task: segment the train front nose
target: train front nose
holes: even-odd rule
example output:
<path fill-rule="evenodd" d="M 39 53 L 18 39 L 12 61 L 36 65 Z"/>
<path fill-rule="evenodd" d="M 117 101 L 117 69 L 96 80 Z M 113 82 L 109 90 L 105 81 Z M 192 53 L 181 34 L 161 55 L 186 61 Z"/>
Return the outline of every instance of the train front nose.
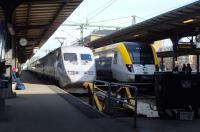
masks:
<path fill-rule="evenodd" d="M 93 81 L 94 80 L 96 76 L 96 72 L 92 70 L 93 71 L 81 71 L 73 72 L 73 74 L 69 75 L 71 79 L 72 84 L 73 83 L 81 83 L 87 81 Z"/>

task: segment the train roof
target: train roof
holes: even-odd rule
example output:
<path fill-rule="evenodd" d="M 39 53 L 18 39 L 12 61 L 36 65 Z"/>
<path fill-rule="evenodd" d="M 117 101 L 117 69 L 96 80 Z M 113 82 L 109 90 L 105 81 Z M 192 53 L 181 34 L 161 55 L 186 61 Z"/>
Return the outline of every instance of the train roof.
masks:
<path fill-rule="evenodd" d="M 82 46 L 64 46 L 60 48 L 63 50 L 72 50 L 76 51 L 81 50 L 89 50 L 87 51 L 92 50 L 88 47 Z"/>
<path fill-rule="evenodd" d="M 99 52 L 113 49 L 114 48 L 119 44 L 124 43 L 122 44 L 133 43 L 146 43 L 144 42 L 130 42 L 126 41 L 128 42 L 120 42 L 108 45 L 98 48 L 94 49 L 94 52 Z"/>

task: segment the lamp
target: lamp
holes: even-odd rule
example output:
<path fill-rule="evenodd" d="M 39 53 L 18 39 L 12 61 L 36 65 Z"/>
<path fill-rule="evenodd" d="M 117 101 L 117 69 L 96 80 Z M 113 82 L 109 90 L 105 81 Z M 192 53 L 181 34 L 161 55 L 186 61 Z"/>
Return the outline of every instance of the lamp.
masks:
<path fill-rule="evenodd" d="M 190 23 L 194 21 L 194 19 L 189 19 L 184 21 L 181 23 L 187 24 L 185 23 Z"/>

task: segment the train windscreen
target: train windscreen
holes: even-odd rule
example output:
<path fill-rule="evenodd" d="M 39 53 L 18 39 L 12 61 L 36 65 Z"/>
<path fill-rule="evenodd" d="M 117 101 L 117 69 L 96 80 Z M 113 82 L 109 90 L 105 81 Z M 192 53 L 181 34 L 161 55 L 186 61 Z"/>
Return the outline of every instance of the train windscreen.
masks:
<path fill-rule="evenodd" d="M 128 51 L 133 63 L 136 64 L 154 64 L 154 60 L 153 53 L 151 46 L 147 44 L 143 43 L 136 43 L 132 42 L 129 42 L 125 43 L 125 45 Z"/>
<path fill-rule="evenodd" d="M 80 54 L 81 56 L 81 60 L 86 61 L 92 61 L 92 58 L 90 54 Z"/>
<path fill-rule="evenodd" d="M 74 64 L 78 63 L 77 62 L 77 55 L 74 53 L 64 53 L 64 60 Z"/>

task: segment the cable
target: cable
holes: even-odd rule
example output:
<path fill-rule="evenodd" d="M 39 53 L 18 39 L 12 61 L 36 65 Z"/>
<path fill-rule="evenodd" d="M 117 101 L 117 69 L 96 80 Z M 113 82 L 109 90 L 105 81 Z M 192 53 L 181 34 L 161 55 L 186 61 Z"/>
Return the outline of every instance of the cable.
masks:
<path fill-rule="evenodd" d="M 120 18 L 107 19 L 99 21 L 89 22 L 92 23 L 100 23 L 109 21 L 113 21 L 122 19 L 131 18 L 134 16 L 137 18 L 139 18 L 143 20 L 146 20 L 144 18 L 133 15 L 133 16 L 119 17 Z"/>
<path fill-rule="evenodd" d="M 105 7 L 106 6 L 108 5 L 106 4 L 112 3 L 113 0 L 109 0 L 111 1 L 106 2 L 99 7 L 95 10 L 90 12 L 88 15 L 89 16 L 98 11 L 98 10 L 102 10 L 100 9 Z"/>
<path fill-rule="evenodd" d="M 77 40 L 81 40 L 79 38 L 75 37 L 72 35 L 71 35 L 74 31 L 69 33 L 63 30 L 64 31 L 60 30 L 70 36 L 71 38 L 75 38 Z M 75 29 L 75 31 L 76 31 L 76 30 Z"/>
<path fill-rule="evenodd" d="M 118 25 L 127 24 L 130 24 L 131 26 L 130 22 L 121 22 L 123 23 L 118 23 Z M 126 25 L 128 26 L 130 25 Z"/>
<path fill-rule="evenodd" d="M 90 16 L 90 20 L 91 20 L 100 14 L 108 8 L 117 1 L 115 0 L 112 1 L 112 2 L 101 10 L 91 17 Z"/>
<path fill-rule="evenodd" d="M 88 16 L 92 16 L 91 15 L 99 10 L 104 7 L 109 3 L 113 1 L 114 0 L 110 0 L 110 1 L 104 3 L 96 9 L 88 13 L 87 12 L 87 17 L 86 18 L 88 18 Z M 78 19 L 79 22 L 81 20 L 85 18 L 83 16 L 82 18 Z M 87 4 L 89 3 L 85 3 Z M 87 6 L 88 5 L 86 5 L 86 6 Z"/>
<path fill-rule="evenodd" d="M 74 21 L 72 21 L 66 20 L 67 22 L 75 24 L 81 24 Z M 65 23 L 64 22 L 64 24 L 65 24 Z"/>
<path fill-rule="evenodd" d="M 122 17 L 110 19 L 106 19 L 99 21 L 89 22 L 92 23 L 100 23 L 104 22 L 117 20 L 122 19 L 130 18 L 132 16 L 128 16 L 126 17 Z"/>

